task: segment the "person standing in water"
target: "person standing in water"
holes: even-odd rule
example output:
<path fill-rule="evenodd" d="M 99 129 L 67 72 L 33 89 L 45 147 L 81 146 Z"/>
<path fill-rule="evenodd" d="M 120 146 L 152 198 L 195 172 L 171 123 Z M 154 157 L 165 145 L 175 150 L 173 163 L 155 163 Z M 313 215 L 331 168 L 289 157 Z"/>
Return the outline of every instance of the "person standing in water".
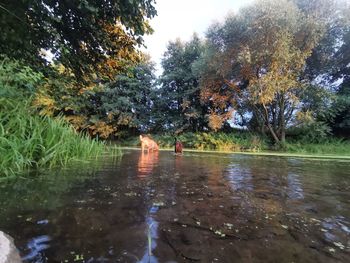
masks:
<path fill-rule="evenodd" d="M 177 140 L 176 136 L 174 139 L 175 139 L 175 153 L 178 153 L 182 154 L 183 150 L 183 145 L 181 141 Z"/>

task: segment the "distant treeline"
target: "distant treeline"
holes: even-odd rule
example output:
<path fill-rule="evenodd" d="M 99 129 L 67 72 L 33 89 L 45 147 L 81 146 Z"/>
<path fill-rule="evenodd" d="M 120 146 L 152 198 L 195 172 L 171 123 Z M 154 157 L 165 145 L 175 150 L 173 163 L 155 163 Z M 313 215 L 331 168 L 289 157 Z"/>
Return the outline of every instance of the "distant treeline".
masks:
<path fill-rule="evenodd" d="M 272 144 L 283 145 L 288 141 L 300 140 L 311 143 L 323 142 L 331 136 L 345 137 L 350 135 L 350 7 L 346 1 L 272 0 L 259 1 L 242 9 L 236 14 L 229 14 L 222 23 L 216 23 L 209 27 L 203 39 L 194 34 L 191 40 L 185 42 L 178 39 L 169 43 L 162 59 L 163 74 L 156 78 L 154 67 L 149 57 L 136 48 L 142 43 L 141 35 L 153 32 L 147 21 L 156 14 L 152 0 L 122 1 L 106 1 L 112 5 L 99 5 L 90 0 L 70 2 L 60 1 L 55 5 L 36 0 L 32 0 L 20 5 L 5 0 L 4 6 L 8 12 L 0 11 L 0 25 L 2 29 L 0 40 L 0 53 L 4 55 L 3 60 L 17 61 L 43 76 L 33 89 L 33 104 L 39 115 L 62 116 L 77 129 L 94 137 L 107 138 L 123 138 L 140 133 L 157 133 L 180 134 L 187 132 L 231 132 L 240 127 L 260 138 L 267 138 Z M 49 50 L 53 58 L 50 64 L 45 59 Z M 14 32 L 11 25 L 17 28 Z"/>

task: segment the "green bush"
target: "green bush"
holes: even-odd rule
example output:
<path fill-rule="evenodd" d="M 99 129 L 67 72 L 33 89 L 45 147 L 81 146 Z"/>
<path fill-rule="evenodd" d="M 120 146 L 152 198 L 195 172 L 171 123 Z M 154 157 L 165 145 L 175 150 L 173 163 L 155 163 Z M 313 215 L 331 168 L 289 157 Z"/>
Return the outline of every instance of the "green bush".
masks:
<path fill-rule="evenodd" d="M 328 140 L 328 139 L 331 134 L 331 129 L 326 123 L 319 121 L 313 121 L 313 122 L 303 125 L 302 126 L 293 128 L 288 131 L 288 133 L 290 141 L 309 143 L 321 143 Z"/>

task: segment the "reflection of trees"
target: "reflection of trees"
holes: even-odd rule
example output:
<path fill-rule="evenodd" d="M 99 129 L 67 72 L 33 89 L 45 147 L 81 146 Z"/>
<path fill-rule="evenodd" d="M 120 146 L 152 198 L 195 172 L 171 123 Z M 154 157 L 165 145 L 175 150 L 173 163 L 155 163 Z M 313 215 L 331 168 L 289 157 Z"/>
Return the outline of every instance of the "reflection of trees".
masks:
<path fill-rule="evenodd" d="M 251 191 L 253 190 L 252 175 L 250 168 L 246 167 L 242 167 L 239 163 L 236 163 L 228 165 L 227 172 L 227 178 L 229 182 L 233 189 L 233 190 L 237 191 L 242 190 Z"/>
<path fill-rule="evenodd" d="M 93 178 L 84 176 L 87 172 L 68 177 L 58 173 L 57 178 L 29 180 L 24 180 L 28 185 L 17 184 L 24 189 L 11 194 L 10 188 L 1 189 L 0 202 L 6 205 L 5 198 L 12 198 L 10 205 L 25 210 L 27 204 L 29 208 L 22 218 L 18 218 L 2 207 L 0 225 L 17 240 L 21 238 L 22 249 L 31 238 L 46 234 L 52 239 L 48 243 L 51 247 L 43 252 L 50 260 L 60 262 L 66 259 L 73 263 L 75 257 L 71 251 L 84 256 L 85 261 L 97 262 L 106 259 L 115 262 L 135 262 L 139 260 L 148 260 L 148 228 L 152 224 L 150 234 L 153 255 L 163 262 L 174 260 L 174 253 L 164 237 L 164 231 L 169 242 L 179 251 L 185 255 L 204 259 L 207 251 L 220 251 L 223 246 L 226 252 L 221 255 L 233 258 L 236 252 L 241 252 L 242 243 L 255 258 L 264 250 L 262 238 L 270 240 L 270 250 L 281 249 L 283 256 L 312 240 L 321 240 L 310 230 L 310 241 L 306 239 L 298 229 L 299 222 L 307 216 L 306 205 L 312 205 L 318 213 L 311 216 L 319 219 L 322 223 L 322 227 L 345 243 L 348 233 L 348 202 L 349 198 L 347 170 L 342 170 L 335 176 L 336 169 L 329 164 L 321 169 L 319 164 L 295 163 L 290 159 L 250 156 L 230 155 L 186 154 L 182 156 L 175 156 L 166 152 L 142 154 L 137 150 L 126 154 L 116 167 L 107 162 L 105 167 L 97 172 Z M 229 241 L 215 234 L 216 230 L 242 238 L 243 242 L 234 238 Z M 287 236 L 291 233 L 304 241 L 296 242 Z M 31 204 L 26 202 L 42 202 L 46 199 L 53 204 Z M 344 215 L 336 223 L 331 215 Z M 298 199 L 298 195 L 293 194 L 302 191 L 304 199 Z M 47 219 L 47 223 L 40 225 L 36 224 L 40 220 Z M 220 257 L 218 262 L 231 262 Z M 238 250 L 232 250 L 231 241 Z M 6 221 L 6 217 L 11 217 L 12 222 Z M 317 227 L 320 235 L 326 235 Z M 189 227 L 183 227 L 181 223 L 186 223 Z M 276 259 L 273 252 L 270 259 Z M 29 217 L 33 217 L 29 222 L 25 219 Z M 287 230 L 280 225 L 288 225 Z M 286 215 L 293 211 L 294 216 Z M 320 217 L 331 218 L 325 221 Z M 310 229 L 309 223 L 304 229 Z M 308 250 L 302 250 L 309 256 Z"/>
<path fill-rule="evenodd" d="M 82 201 L 72 207 L 68 207 L 55 216 L 54 233 L 55 239 L 64 240 L 64 246 L 54 247 L 58 251 L 53 252 L 52 258 L 60 261 L 64 255 L 70 257 L 70 251 L 74 250 L 84 255 L 85 260 L 95 262 L 112 259 L 117 262 L 137 262 L 143 258 L 148 242 L 147 232 L 152 214 L 152 203 L 155 186 L 153 184 L 154 177 L 150 176 L 158 165 L 158 152 L 142 153 L 135 151 L 128 154 L 127 158 L 123 158 L 117 170 L 110 168 L 99 178 L 90 186 L 91 190 L 79 196 Z M 153 230 L 156 231 L 157 224 L 153 224 Z"/>
<path fill-rule="evenodd" d="M 287 179 L 288 183 L 288 187 L 287 194 L 290 200 L 291 199 L 303 199 L 304 197 L 303 191 L 302 184 L 300 180 L 300 176 L 297 174 L 292 172 L 288 172 Z"/>
<path fill-rule="evenodd" d="M 240 156 L 217 155 L 213 157 L 205 154 L 188 158 L 186 154 L 181 160 L 175 160 L 176 171 L 182 174 L 176 184 L 176 191 L 178 200 L 175 207 L 166 211 L 160 210 L 161 229 L 171 229 L 171 232 L 166 232 L 167 239 L 177 250 L 184 254 L 199 258 L 208 250 L 213 251 L 227 245 L 215 240 L 215 234 L 202 230 L 205 228 L 219 230 L 223 233 L 231 234 L 249 240 L 243 244 L 253 256 L 258 257 L 261 251 L 268 251 L 266 255 L 271 255 L 270 260 L 281 261 L 282 257 L 270 252 L 280 249 L 287 258 L 297 249 L 301 251 L 298 255 L 302 261 L 311 255 L 309 251 L 309 241 L 299 229 L 299 225 L 302 221 L 306 211 L 301 214 L 294 213 L 298 220 L 292 223 L 290 212 L 300 211 L 304 210 L 305 197 L 310 191 L 308 182 L 312 181 L 305 172 L 304 161 L 295 164 L 293 159 L 274 157 Z M 241 242 L 231 241 L 237 246 L 239 253 L 244 249 Z M 262 240 L 268 240 L 271 249 L 265 247 Z M 314 189 L 319 189 L 320 184 L 313 184 Z M 172 223 L 175 217 L 180 227 Z M 181 227 L 184 223 L 188 224 L 187 228 Z M 226 250 L 227 255 L 235 254 L 230 252 Z M 292 238 L 301 238 L 299 242 Z M 316 235 L 310 234 L 314 240 Z M 232 227 L 227 228 L 228 222 Z M 343 222 L 343 228 L 347 225 Z"/>
<path fill-rule="evenodd" d="M 289 188 L 288 173 L 288 160 L 283 158 L 273 157 L 274 158 L 266 157 L 261 157 L 255 156 L 253 157 L 246 157 L 244 161 L 242 160 L 238 163 L 239 167 L 237 171 L 241 170 L 247 179 L 241 181 L 245 182 L 246 188 L 245 188 L 249 201 L 248 203 L 255 209 L 259 210 L 262 217 L 266 217 L 263 213 L 273 214 L 282 212 L 286 204 L 288 197 L 285 190 Z"/>
<path fill-rule="evenodd" d="M 26 177 L 20 177 L 12 180 L 6 183 L 2 182 L 1 186 L 0 203 L 0 207 L 9 210 L 14 209 L 18 211 L 24 210 L 47 209 L 53 209 L 62 205 L 60 196 L 69 190 L 77 184 L 81 184 L 86 180 L 90 180 L 97 172 L 102 165 L 98 160 L 92 165 L 81 165 L 81 163 L 62 169 L 53 169 L 47 172 L 37 172 L 33 175 Z M 6 213 L 0 213 L 1 215 Z"/>

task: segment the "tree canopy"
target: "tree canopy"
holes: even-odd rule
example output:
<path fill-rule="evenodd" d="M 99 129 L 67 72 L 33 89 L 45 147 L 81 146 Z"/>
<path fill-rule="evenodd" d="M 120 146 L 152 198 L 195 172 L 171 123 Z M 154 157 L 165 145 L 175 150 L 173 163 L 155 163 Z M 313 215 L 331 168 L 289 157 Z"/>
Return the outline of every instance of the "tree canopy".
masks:
<path fill-rule="evenodd" d="M 223 22 L 211 25 L 202 39 L 196 33 L 187 42 L 177 39 L 169 42 L 162 58 L 163 73 L 155 78 L 153 63 L 137 48 L 143 43 L 142 35 L 153 32 L 148 22 L 156 13 L 153 0 L 118 1 L 114 0 L 58 0 L 24 0 L 19 3 L 4 0 L 0 5 L 0 24 L 2 28 L 0 39 L 0 52 L 3 63 L 10 60 L 16 65 L 27 65 L 33 76 L 41 76 L 34 89 L 35 97 L 33 103 L 40 114 L 53 116 L 62 115 L 78 129 L 99 137 L 108 138 L 143 132 L 167 132 L 174 133 L 206 131 L 230 131 L 234 126 L 269 139 L 277 145 L 283 145 L 287 138 L 302 138 L 317 142 L 330 135 L 348 136 L 350 129 L 350 59 L 348 50 L 350 43 L 350 6 L 335 0 L 260 0 L 242 9 L 236 14 L 229 14 Z M 48 53 L 53 55 L 52 61 L 47 61 Z M 4 68 L 3 76 L 9 73 Z"/>
<path fill-rule="evenodd" d="M 42 55 L 49 50 L 53 55 L 53 59 L 73 71 L 78 78 L 82 79 L 92 72 L 99 72 L 101 65 L 113 59 L 119 61 L 130 58 L 127 53 L 135 52 L 135 46 L 143 43 L 142 35 L 152 31 L 146 20 L 156 15 L 156 11 L 154 7 L 154 0 L 135 0 L 131 1 L 117 0 L 28 0 L 19 1 L 5 0 L 0 2 L 0 25 L 1 29 L 0 44 L 0 54 L 6 54 L 9 58 L 23 59 L 34 65 L 41 65 L 46 62 Z"/>
<path fill-rule="evenodd" d="M 207 59 L 216 61 L 214 75 L 212 69 L 204 69 L 202 85 L 202 97 L 204 101 L 211 101 L 215 107 L 212 111 L 213 127 L 220 127 L 214 120 L 223 121 L 232 117 L 232 113 L 242 101 L 253 115 L 255 120 L 259 119 L 262 129 L 266 126 L 276 142 L 285 141 L 285 128 L 292 119 L 297 108 L 300 93 L 303 88 L 303 81 L 300 77 L 306 63 L 307 58 L 311 55 L 313 49 L 321 38 L 323 33 L 323 27 L 317 21 L 317 17 L 313 18 L 303 13 L 296 5 L 289 1 L 259 1 L 253 6 L 243 9 L 239 15 L 228 17 L 224 24 L 213 27 L 207 32 L 209 49 L 213 49 L 212 54 Z"/>
<path fill-rule="evenodd" d="M 200 131 L 206 126 L 205 115 L 206 111 L 205 106 L 201 104 L 200 97 L 200 93 L 199 80 L 193 67 L 195 61 L 199 59 L 204 47 L 202 42 L 195 33 L 189 42 L 185 43 L 179 40 L 169 42 L 167 49 L 162 60 L 163 72 L 159 79 L 159 83 L 160 87 L 158 91 L 158 98 L 155 105 L 155 115 L 158 122 L 165 124 L 165 129 L 176 132 L 187 131 Z"/>

